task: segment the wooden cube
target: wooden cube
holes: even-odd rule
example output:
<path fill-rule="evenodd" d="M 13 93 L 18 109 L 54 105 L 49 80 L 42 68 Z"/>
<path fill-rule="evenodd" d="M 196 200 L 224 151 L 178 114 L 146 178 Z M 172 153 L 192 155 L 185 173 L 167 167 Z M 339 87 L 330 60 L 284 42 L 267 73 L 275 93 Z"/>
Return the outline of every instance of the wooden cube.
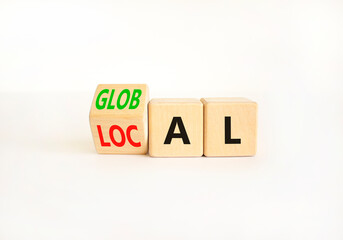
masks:
<path fill-rule="evenodd" d="M 204 98 L 200 100 L 204 103 L 204 155 L 209 157 L 214 156 L 252 156 L 256 154 L 257 122 L 257 104 L 250 100 L 243 98 Z"/>
<path fill-rule="evenodd" d="M 99 84 L 95 93 L 90 112 L 90 124 L 95 146 L 98 153 L 119 154 L 147 154 L 147 116 L 148 88 L 146 84 Z"/>
<path fill-rule="evenodd" d="M 203 156 L 203 105 L 200 100 L 194 99 L 152 99 L 149 103 L 148 107 L 149 111 L 149 155 L 155 157 L 178 157 Z"/>

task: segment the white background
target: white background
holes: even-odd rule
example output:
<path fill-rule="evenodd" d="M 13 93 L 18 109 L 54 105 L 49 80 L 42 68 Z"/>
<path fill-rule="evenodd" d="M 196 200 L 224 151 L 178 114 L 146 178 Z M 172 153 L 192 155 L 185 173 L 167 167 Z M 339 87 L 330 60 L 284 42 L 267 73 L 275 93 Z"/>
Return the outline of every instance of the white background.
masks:
<path fill-rule="evenodd" d="M 0 0 L 0 239 L 192 239 L 343 239 L 343 2 L 338 0 L 298 1 L 237 1 L 189 0 L 181 1 L 122 1 L 86 0 L 44 1 L 38 0 L 20 1 Z M 88 121 L 88 115 L 95 88 L 98 83 L 148 83 L 151 97 L 212 97 L 239 96 L 251 98 L 259 103 L 258 151 L 256 157 L 238 158 L 152 158 L 145 156 L 98 155 L 94 148 Z"/>

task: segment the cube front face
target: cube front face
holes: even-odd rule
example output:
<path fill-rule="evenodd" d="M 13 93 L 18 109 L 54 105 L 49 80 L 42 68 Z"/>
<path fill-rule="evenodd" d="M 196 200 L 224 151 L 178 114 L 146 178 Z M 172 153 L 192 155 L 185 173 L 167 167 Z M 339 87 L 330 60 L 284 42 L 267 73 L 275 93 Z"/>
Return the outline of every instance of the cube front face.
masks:
<path fill-rule="evenodd" d="M 257 104 L 254 102 L 247 99 L 239 98 L 206 98 L 201 100 L 204 104 L 204 155 L 209 157 L 214 156 L 252 156 L 256 154 L 257 121 Z"/>
<path fill-rule="evenodd" d="M 90 119 L 91 128 L 96 149 L 98 153 L 111 154 L 147 154 L 147 134 L 146 123 L 144 123 L 142 119 L 114 119 L 101 118 L 97 119 Z"/>
<path fill-rule="evenodd" d="M 95 146 L 98 153 L 119 154 L 147 154 L 147 113 L 148 89 L 145 84 L 102 84 L 97 87 L 92 104 L 90 114 L 90 124 Z"/>
<path fill-rule="evenodd" d="M 149 155 L 155 157 L 180 157 L 203 156 L 203 105 L 199 100 L 193 99 L 152 99 L 149 104 Z"/>

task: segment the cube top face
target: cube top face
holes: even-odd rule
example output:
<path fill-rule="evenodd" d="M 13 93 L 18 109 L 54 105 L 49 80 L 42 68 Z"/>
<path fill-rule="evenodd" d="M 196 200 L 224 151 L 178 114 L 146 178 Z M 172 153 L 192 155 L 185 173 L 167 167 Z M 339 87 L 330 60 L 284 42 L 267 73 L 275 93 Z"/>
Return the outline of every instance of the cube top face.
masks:
<path fill-rule="evenodd" d="M 198 105 L 202 103 L 198 99 L 188 98 L 155 98 L 150 100 L 149 104 L 158 104 L 173 105 L 177 104 L 182 105 L 180 104 L 185 104 L 189 105 L 190 104 L 194 104 Z"/>
<path fill-rule="evenodd" d="M 137 116 L 142 116 L 146 113 L 147 109 L 148 95 L 148 88 L 146 84 L 99 84 L 97 87 L 92 104 L 90 114 L 91 117 L 112 117 L 129 118 Z"/>
<path fill-rule="evenodd" d="M 154 99 L 149 102 L 148 108 L 149 110 L 149 154 L 154 157 L 180 157 L 203 156 L 203 105 L 200 100 L 194 99 Z"/>
<path fill-rule="evenodd" d="M 256 103 L 246 98 L 240 97 L 221 97 L 219 98 L 202 98 L 201 101 L 205 104 L 215 103 L 219 104 L 234 103 Z"/>
<path fill-rule="evenodd" d="M 214 156 L 252 156 L 256 154 L 257 122 L 257 103 L 245 98 L 204 98 L 200 100 L 204 103 L 204 155 L 209 157 Z"/>

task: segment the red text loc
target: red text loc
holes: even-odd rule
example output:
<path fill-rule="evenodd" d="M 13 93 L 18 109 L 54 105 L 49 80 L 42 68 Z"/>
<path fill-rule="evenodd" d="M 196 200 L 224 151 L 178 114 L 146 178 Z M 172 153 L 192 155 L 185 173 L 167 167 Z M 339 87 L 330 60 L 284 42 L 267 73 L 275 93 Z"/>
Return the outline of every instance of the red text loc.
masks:
<path fill-rule="evenodd" d="M 131 125 L 127 127 L 126 132 L 126 137 L 124 132 L 124 131 L 120 126 L 116 125 L 112 125 L 109 130 L 109 136 L 111 140 L 112 143 L 117 147 L 122 147 L 125 145 L 126 139 L 127 137 L 127 139 L 131 146 L 135 147 L 139 147 L 141 146 L 141 142 L 135 142 L 132 140 L 131 133 L 132 130 L 138 130 L 137 126 L 135 125 Z M 102 147 L 110 147 L 111 145 L 111 143 L 109 142 L 105 142 L 103 136 L 102 130 L 100 125 L 97 125 L 97 128 L 100 141 Z M 113 134 L 115 130 L 119 131 L 121 137 L 120 141 L 118 141 L 114 138 L 114 134 Z"/>

